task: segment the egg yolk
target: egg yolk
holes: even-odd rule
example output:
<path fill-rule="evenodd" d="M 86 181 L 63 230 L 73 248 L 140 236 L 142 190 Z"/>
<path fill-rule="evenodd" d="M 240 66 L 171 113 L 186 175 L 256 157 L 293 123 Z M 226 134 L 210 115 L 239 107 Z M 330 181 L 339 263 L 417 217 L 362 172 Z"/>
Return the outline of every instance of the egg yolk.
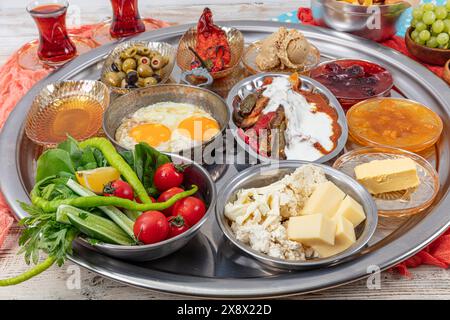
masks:
<path fill-rule="evenodd" d="M 167 127 L 161 124 L 154 124 L 148 123 L 150 124 L 144 124 L 138 125 L 134 127 L 130 130 L 130 136 L 137 142 L 147 142 L 150 146 L 155 147 L 159 146 L 160 144 L 169 140 L 171 136 L 171 130 Z"/>
<path fill-rule="evenodd" d="M 197 116 L 193 116 L 185 119 L 178 124 L 178 129 L 180 129 L 180 132 L 185 135 L 196 141 L 206 141 L 214 137 L 219 131 L 219 127 L 218 122 L 214 120 L 209 118 Z"/>

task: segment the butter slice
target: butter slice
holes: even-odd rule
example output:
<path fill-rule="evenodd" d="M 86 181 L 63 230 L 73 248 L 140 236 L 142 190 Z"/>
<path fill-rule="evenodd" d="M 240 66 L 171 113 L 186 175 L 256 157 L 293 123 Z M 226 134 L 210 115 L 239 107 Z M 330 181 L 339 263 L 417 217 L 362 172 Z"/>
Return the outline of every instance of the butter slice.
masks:
<path fill-rule="evenodd" d="M 345 197 L 345 193 L 341 190 L 333 183 L 331 181 L 327 181 L 318 185 L 315 189 L 310 197 L 307 201 L 301 213 L 303 215 L 322 213 L 323 214 L 330 218 L 335 214 L 340 204 Z"/>
<path fill-rule="evenodd" d="M 317 245 L 333 245 L 335 240 L 336 226 L 336 222 L 332 220 L 323 214 L 313 214 L 311 215 L 299 216 L 291 217 L 288 222 L 287 235 L 289 240 L 297 241 L 308 246 Z"/>
<path fill-rule="evenodd" d="M 411 158 L 399 158 L 398 159 L 376 160 L 356 166 L 354 169 L 357 180 L 372 194 L 379 194 L 388 192 L 404 190 L 418 186 L 420 182 L 417 172 L 417 165 Z"/>
<path fill-rule="evenodd" d="M 351 196 L 347 195 L 341 203 L 336 213 L 332 218 L 336 220 L 342 217 L 346 219 L 353 224 L 354 229 L 362 222 L 366 219 L 366 215 L 365 215 L 363 207 L 355 200 Z"/>
<path fill-rule="evenodd" d="M 353 225 L 350 221 L 345 218 L 341 216 L 336 221 L 336 226 L 335 241 L 334 245 L 326 244 L 313 244 L 312 247 L 319 255 L 320 257 L 324 258 L 332 256 L 342 252 L 347 249 L 356 242 L 356 238 Z"/>

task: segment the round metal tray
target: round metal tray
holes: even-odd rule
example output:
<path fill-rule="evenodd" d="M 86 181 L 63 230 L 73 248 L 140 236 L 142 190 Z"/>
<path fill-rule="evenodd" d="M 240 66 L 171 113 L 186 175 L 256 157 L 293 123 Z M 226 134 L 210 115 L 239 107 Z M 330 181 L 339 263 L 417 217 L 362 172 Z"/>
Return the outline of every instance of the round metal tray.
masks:
<path fill-rule="evenodd" d="M 300 29 L 313 44 L 321 51 L 323 60 L 335 58 L 356 58 L 370 60 L 383 65 L 392 72 L 395 82 L 394 96 L 403 96 L 420 102 L 430 107 L 444 119 L 444 131 L 436 148 L 426 151 L 426 158 L 434 164 L 440 174 L 441 188 L 434 205 L 428 210 L 412 218 L 380 220 L 377 230 L 368 247 L 353 260 L 336 266 L 321 269 L 291 272 L 268 267 L 243 254 L 226 239 L 219 229 L 215 219 L 209 219 L 196 237 L 181 250 L 163 259 L 142 263 L 122 261 L 114 259 L 76 243 L 70 260 L 103 276 L 135 286 L 179 294 L 215 297 L 270 297 L 309 292 L 337 286 L 366 277 L 377 267 L 383 270 L 407 258 L 428 244 L 446 229 L 450 223 L 448 211 L 450 200 L 448 193 L 450 182 L 450 146 L 449 135 L 450 115 L 449 88 L 444 82 L 422 66 L 397 52 L 372 42 L 350 35 L 316 27 L 256 21 L 218 22 L 225 26 L 234 26 L 242 31 L 248 44 L 274 32 L 281 26 Z M 93 50 L 79 57 L 35 85 L 17 105 L 3 128 L 0 140 L 0 154 L 2 166 L 0 166 L 0 187 L 7 201 L 19 218 L 25 215 L 16 200 L 26 200 L 34 179 L 35 159 L 41 150 L 24 136 L 24 121 L 33 97 L 47 84 L 58 80 L 75 79 L 99 79 L 102 62 L 108 53 L 116 44 L 109 44 Z M 176 45 L 182 35 L 191 25 L 183 25 L 145 33 L 135 37 L 139 40 L 164 41 Z M 218 191 L 240 169 L 230 165 L 217 184 Z M 179 78 L 180 71 L 177 67 L 174 71 L 175 81 Z"/>

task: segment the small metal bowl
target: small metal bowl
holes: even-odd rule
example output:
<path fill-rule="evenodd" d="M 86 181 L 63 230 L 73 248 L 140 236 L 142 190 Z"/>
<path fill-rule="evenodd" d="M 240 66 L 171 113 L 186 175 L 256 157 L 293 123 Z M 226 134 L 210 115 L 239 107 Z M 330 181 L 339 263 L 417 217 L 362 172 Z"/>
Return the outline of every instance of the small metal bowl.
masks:
<path fill-rule="evenodd" d="M 199 197 L 204 201 L 208 208 L 206 213 L 200 221 L 185 232 L 173 238 L 168 239 L 158 243 L 147 245 L 126 246 L 107 244 L 91 244 L 83 238 L 79 238 L 79 242 L 83 245 L 89 248 L 93 248 L 109 256 L 123 260 L 136 261 L 149 261 L 164 257 L 180 249 L 188 243 L 199 232 L 201 228 L 213 211 L 215 206 L 217 197 L 215 184 L 207 171 L 199 165 L 191 160 L 174 154 L 166 154 L 171 157 L 173 162 L 179 164 L 189 164 L 184 173 L 184 185 L 187 187 L 194 184 L 198 186 L 199 190 L 195 196 Z"/>
<path fill-rule="evenodd" d="M 374 5 L 370 6 L 354 5 L 343 1 L 329 0 L 312 0 L 311 3 L 312 14 L 315 21 L 321 25 L 329 27 L 338 31 L 348 32 L 371 40 L 380 42 L 388 39 L 395 35 L 397 31 L 396 24 L 403 12 L 412 5 L 407 2 L 402 2 L 386 5 Z M 374 24 L 379 20 L 379 26 Z"/>
<path fill-rule="evenodd" d="M 105 112 L 103 119 L 103 128 L 106 135 L 116 146 L 126 149 L 126 147 L 121 145 L 115 138 L 117 130 L 123 120 L 130 116 L 139 109 L 146 106 L 161 102 L 189 103 L 201 107 L 210 114 L 218 122 L 220 129 L 216 136 L 205 142 L 199 147 L 195 147 L 187 150 L 181 150 L 177 153 L 188 155 L 196 155 L 197 148 L 203 148 L 207 145 L 215 140 L 218 136 L 223 134 L 228 124 L 230 118 L 230 114 L 227 106 L 224 100 L 216 94 L 208 90 L 194 86 L 178 84 L 164 84 L 136 90 L 115 100 Z"/>
<path fill-rule="evenodd" d="M 158 84 L 162 84 L 168 81 L 172 73 L 175 64 L 175 60 L 176 50 L 173 46 L 167 43 L 161 42 L 141 41 L 134 40 L 130 41 L 124 42 L 115 47 L 110 53 L 107 57 L 103 65 L 101 73 L 101 81 L 107 85 L 112 91 L 118 94 L 125 94 L 140 88 L 133 89 L 117 87 L 112 86 L 106 81 L 105 77 L 107 73 L 113 71 L 112 66 L 113 62 L 121 55 L 119 54 L 128 48 L 137 45 L 139 45 L 147 47 L 152 50 L 157 51 L 162 55 L 168 57 L 169 61 L 162 69 L 162 75 L 161 80 Z"/>
<path fill-rule="evenodd" d="M 222 27 L 226 34 L 231 51 L 231 60 L 228 68 L 218 72 L 210 73 L 214 80 L 215 79 L 223 78 L 231 74 L 239 65 L 244 49 L 244 35 L 238 30 L 236 28 Z M 195 59 L 194 55 L 188 47 L 195 48 L 196 44 L 197 30 L 195 26 L 186 31 L 180 40 L 176 59 L 178 65 L 183 72 L 191 70 L 191 64 Z"/>
<path fill-rule="evenodd" d="M 300 75 L 300 78 L 302 82 L 302 89 L 321 94 L 337 112 L 338 116 L 338 124 L 341 126 L 342 132 L 339 138 L 335 149 L 328 154 L 325 155 L 314 161 L 316 163 L 324 163 L 338 156 L 345 146 L 348 136 L 348 128 L 345 114 L 339 102 L 333 94 L 324 86 L 318 82 L 308 77 Z M 290 74 L 280 73 L 260 73 L 244 79 L 235 85 L 230 91 L 227 98 L 227 104 L 231 115 L 235 109 L 242 100 L 249 94 L 255 92 L 263 86 L 265 78 L 270 77 L 284 77 L 289 78 Z M 252 158 L 260 160 L 262 162 L 278 162 L 280 159 L 273 158 L 269 158 L 259 154 L 251 147 L 244 140 L 239 134 L 240 127 L 239 129 L 232 118 L 229 124 L 232 133 L 237 142 Z"/>
<path fill-rule="evenodd" d="M 29 139 L 39 145 L 50 147 L 54 146 L 67 139 L 67 133 L 79 140 L 83 140 L 93 136 L 98 132 L 101 127 L 103 112 L 108 106 L 110 102 L 110 95 L 108 87 L 99 81 L 85 80 L 78 81 L 63 81 L 47 85 L 40 92 L 34 99 L 25 123 L 25 132 Z M 79 130 L 75 131 L 61 123 L 57 125 L 58 120 L 72 116 L 74 111 L 83 112 L 83 120 L 78 121 L 77 125 L 85 124 L 83 132 Z M 89 102 L 94 103 L 98 103 L 100 107 L 92 112 L 86 110 L 87 107 L 94 107 Z M 57 116 L 63 108 L 72 114 L 66 114 L 65 117 Z M 52 132 L 55 138 L 51 139 L 47 133 Z M 66 101 L 71 98 L 70 104 L 60 103 Z"/>
<path fill-rule="evenodd" d="M 304 261 L 286 260 L 272 257 L 257 251 L 253 249 L 249 246 L 237 240 L 224 213 L 225 206 L 228 202 L 233 200 L 239 190 L 246 188 L 263 187 L 280 180 L 286 175 L 291 173 L 301 166 L 310 163 L 305 161 L 282 161 L 277 164 L 261 164 L 247 169 L 241 172 L 224 184 L 224 188 L 219 194 L 216 207 L 216 218 L 221 229 L 227 238 L 237 247 L 252 257 L 264 263 L 274 267 L 293 270 L 302 270 L 330 266 L 347 261 L 356 257 L 367 245 L 376 230 L 378 219 L 376 206 L 371 196 L 366 189 L 361 186 L 358 182 L 341 172 L 328 166 L 320 164 L 313 164 L 324 170 L 327 178 L 338 186 L 343 191 L 352 197 L 363 206 L 366 216 L 366 220 L 355 229 L 357 239 L 355 243 L 346 250 L 336 255 L 326 258 L 318 258 Z"/>

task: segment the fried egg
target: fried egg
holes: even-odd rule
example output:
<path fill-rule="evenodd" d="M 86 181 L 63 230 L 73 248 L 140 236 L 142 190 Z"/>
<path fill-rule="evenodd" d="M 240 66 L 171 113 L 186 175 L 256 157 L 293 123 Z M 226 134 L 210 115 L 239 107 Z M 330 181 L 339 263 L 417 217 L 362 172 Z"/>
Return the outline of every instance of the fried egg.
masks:
<path fill-rule="evenodd" d="M 220 130 L 219 123 L 207 112 L 198 106 L 186 103 L 161 102 L 139 109 L 129 117 L 123 120 L 116 132 L 116 139 L 119 144 L 126 148 L 131 149 L 139 142 L 145 142 L 160 151 L 171 152 L 176 152 L 196 146 L 200 145 L 214 137 Z"/>

